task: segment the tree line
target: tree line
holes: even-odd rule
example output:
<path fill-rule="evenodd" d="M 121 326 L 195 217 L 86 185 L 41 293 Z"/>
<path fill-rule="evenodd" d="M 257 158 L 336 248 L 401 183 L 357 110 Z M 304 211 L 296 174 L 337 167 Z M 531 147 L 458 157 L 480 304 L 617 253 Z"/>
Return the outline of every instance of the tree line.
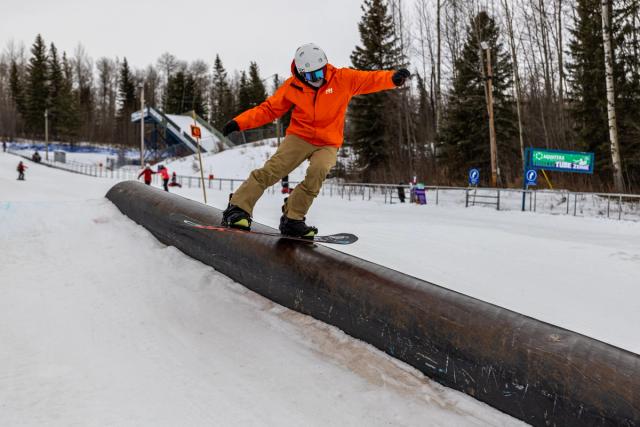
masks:
<path fill-rule="evenodd" d="M 521 184 L 524 149 L 530 147 L 595 152 L 596 175 L 552 174 L 553 183 L 573 189 L 640 191 L 640 0 L 398 0 L 363 0 L 359 42 L 346 65 L 363 70 L 409 68 L 414 75 L 412 84 L 398 90 L 354 98 L 347 114 L 345 145 L 353 157 L 348 173 L 353 180 L 397 182 L 416 177 L 429 183 L 464 185 L 468 168 L 479 167 L 485 180 L 490 174 L 488 87 L 492 89 L 499 186 L 512 186 Z M 129 124 L 129 114 L 138 108 L 142 86 L 147 103 L 170 114 L 194 110 L 218 128 L 238 113 L 263 101 L 283 80 L 277 75 L 270 86 L 261 78 L 258 65 L 252 61 L 247 71 L 228 73 L 218 55 L 209 64 L 201 60 L 188 63 L 167 52 L 145 69 L 130 70 L 126 60 L 101 58 L 94 62 L 80 46 L 70 58 L 37 36 L 29 56 L 22 47 L 10 43 L 0 57 L 0 135 L 42 137 L 44 108 L 50 110 L 52 136 L 65 140 L 136 144 L 135 128 Z"/>
<path fill-rule="evenodd" d="M 71 58 L 64 52 L 60 55 L 54 43 L 47 45 L 41 35 L 37 35 L 31 48 L 28 60 L 24 47 L 10 42 L 0 58 L 0 136 L 11 138 L 17 136 L 43 140 L 45 132 L 44 112 L 48 112 L 50 140 L 74 142 L 81 141 L 136 146 L 139 140 L 138 128 L 130 123 L 131 112 L 139 111 L 143 92 L 145 104 L 171 115 L 194 111 L 218 128 L 239 113 L 263 102 L 267 96 L 267 84 L 262 80 L 257 62 L 250 62 L 248 69 L 230 77 L 217 54 L 211 71 L 206 61 L 198 60 L 188 63 L 169 53 L 162 54 L 155 64 L 143 69 L 132 69 L 126 59 L 100 57 L 95 63 L 87 54 L 83 47 L 79 46 Z M 279 76 L 274 76 L 274 84 L 279 85 Z"/>
<path fill-rule="evenodd" d="M 513 186 L 522 184 L 524 150 L 529 147 L 595 152 L 596 164 L 594 177 L 569 174 L 554 174 L 551 181 L 564 187 L 593 190 L 640 191 L 640 0 L 505 0 L 495 1 L 413 0 L 364 0 L 360 24 L 361 44 L 353 50 L 352 61 L 355 68 L 372 69 L 410 64 L 415 77 L 411 88 L 355 101 L 350 110 L 348 141 L 354 148 L 361 178 L 370 180 L 389 181 L 408 178 L 408 172 L 431 183 L 464 185 L 469 167 L 480 168 L 487 184 L 490 173 L 488 90 L 491 79 L 500 186 Z"/>

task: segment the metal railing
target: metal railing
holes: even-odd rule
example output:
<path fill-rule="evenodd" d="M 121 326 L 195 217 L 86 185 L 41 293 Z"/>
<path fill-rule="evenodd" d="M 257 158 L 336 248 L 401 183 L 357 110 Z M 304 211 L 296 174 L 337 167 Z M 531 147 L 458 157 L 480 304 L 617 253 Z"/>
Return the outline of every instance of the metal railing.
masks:
<path fill-rule="evenodd" d="M 460 187 L 444 186 L 425 186 L 428 204 L 465 207 L 484 204 L 500 211 L 522 211 L 524 196 L 524 211 L 584 217 L 601 217 L 622 220 L 640 221 L 640 195 L 631 194 L 572 192 L 565 190 L 550 190 Z M 345 183 L 328 179 L 320 190 L 320 196 L 341 198 L 350 201 L 375 201 L 386 204 L 399 204 L 399 187 L 409 194 L 411 186 L 393 184 Z M 137 179 L 139 170 L 115 169 L 108 169 L 97 164 L 74 162 L 61 163 L 42 159 L 42 164 L 64 170 L 89 176 L 121 180 Z M 233 192 L 245 179 L 211 178 L 204 181 L 208 189 Z M 201 180 L 199 176 L 177 175 L 175 181 L 184 188 L 201 188 Z M 281 193 L 281 188 L 279 183 L 267 189 L 270 194 Z M 159 175 L 153 175 L 152 183 L 160 184 Z M 8 150 L 12 153 L 31 160 L 32 157 Z M 290 188 L 294 187 L 300 182 L 290 181 Z M 474 204 L 472 197 L 477 197 Z"/>

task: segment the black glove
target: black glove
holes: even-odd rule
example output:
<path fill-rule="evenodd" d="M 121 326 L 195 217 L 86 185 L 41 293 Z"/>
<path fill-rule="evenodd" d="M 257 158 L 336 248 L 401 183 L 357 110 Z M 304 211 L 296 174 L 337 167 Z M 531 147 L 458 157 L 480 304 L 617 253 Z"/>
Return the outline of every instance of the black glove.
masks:
<path fill-rule="evenodd" d="M 222 133 L 225 137 L 233 132 L 241 130 L 240 129 L 238 124 L 235 120 L 231 120 L 224 125 L 222 129 Z"/>
<path fill-rule="evenodd" d="M 403 68 L 398 70 L 393 74 L 392 79 L 393 83 L 397 86 L 402 86 L 405 82 L 407 79 L 411 77 L 411 73 L 406 69 Z"/>

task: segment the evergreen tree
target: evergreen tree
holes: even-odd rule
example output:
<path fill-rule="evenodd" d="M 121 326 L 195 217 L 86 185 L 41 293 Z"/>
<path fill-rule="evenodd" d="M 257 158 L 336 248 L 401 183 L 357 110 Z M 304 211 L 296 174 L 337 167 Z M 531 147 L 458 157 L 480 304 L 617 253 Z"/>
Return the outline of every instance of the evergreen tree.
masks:
<path fill-rule="evenodd" d="M 185 72 L 181 70 L 174 74 L 169 76 L 165 93 L 165 99 L 163 103 L 165 106 L 165 112 L 169 114 L 181 114 L 187 111 L 185 107 L 185 91 L 186 81 Z"/>
<path fill-rule="evenodd" d="M 445 114 L 441 137 L 441 153 L 450 169 L 450 176 L 466 176 L 466 170 L 472 167 L 478 167 L 485 171 L 483 175 L 486 179 L 490 174 L 490 148 L 489 121 L 485 93 L 486 87 L 483 70 L 486 69 L 486 56 L 481 47 L 482 42 L 487 42 L 491 50 L 493 79 L 494 117 L 498 155 L 498 166 L 504 179 L 514 179 L 519 173 L 518 150 L 515 139 L 516 133 L 513 103 L 508 90 L 512 83 L 512 69 L 510 58 L 499 39 L 499 31 L 494 20 L 485 12 L 479 12 L 471 21 L 467 29 L 466 41 L 460 56 L 454 65 L 455 69 L 452 92 Z"/>
<path fill-rule="evenodd" d="M 127 122 L 130 120 L 130 115 L 136 108 L 136 90 L 134 80 L 125 57 L 121 66 L 118 91 L 120 106 L 118 112 L 119 118 Z"/>
<path fill-rule="evenodd" d="M 11 95 L 17 110 L 24 117 L 26 113 L 26 106 L 24 84 L 22 80 L 17 62 L 12 59 L 10 69 L 10 85 Z"/>
<path fill-rule="evenodd" d="M 249 103 L 252 108 L 262 103 L 267 97 L 266 89 L 264 84 L 261 79 L 259 74 L 259 70 L 258 66 L 256 62 L 251 62 L 249 69 L 249 97 L 250 101 Z"/>
<path fill-rule="evenodd" d="M 357 156 L 357 165 L 363 169 L 363 180 L 369 181 L 376 170 L 387 166 L 391 155 L 391 143 L 395 130 L 388 119 L 389 108 L 392 95 L 388 93 L 377 93 L 354 98 L 349 109 L 349 142 L 353 147 Z M 393 69 L 398 63 L 400 54 L 391 16 L 388 12 L 387 3 L 383 0 L 365 0 L 362 9 L 364 13 L 359 28 L 362 46 L 357 46 L 350 57 L 355 69 L 366 70 L 376 70 Z"/>
<path fill-rule="evenodd" d="M 290 109 L 290 110 L 280 117 L 279 121 L 281 130 L 281 136 L 284 136 L 288 127 L 290 124 L 293 108 Z M 282 84 L 278 74 L 275 74 L 273 82 L 274 90 L 274 94 Z"/>
<path fill-rule="evenodd" d="M 46 47 L 43 39 L 39 33 L 31 49 L 32 56 L 27 67 L 28 78 L 27 76 L 25 119 L 28 130 L 37 135 L 44 135 L 44 112 L 48 105 L 49 96 L 48 79 L 48 73 Z"/>
<path fill-rule="evenodd" d="M 211 117 L 211 122 L 216 129 L 221 129 L 227 121 L 233 118 L 234 108 L 233 95 L 229 83 L 227 73 L 219 56 L 220 55 L 216 55 L 214 66 L 214 70 L 212 82 Z"/>
<path fill-rule="evenodd" d="M 126 58 L 124 58 L 120 71 L 118 86 L 118 95 L 119 101 L 117 133 L 122 144 L 129 144 L 133 143 L 133 138 L 134 132 L 130 119 L 131 114 L 136 108 L 136 89 L 132 74 L 129 68 Z"/>
<path fill-rule="evenodd" d="M 601 174 L 606 170 L 610 173 L 611 156 L 609 141 L 605 71 L 602 29 L 601 0 L 578 0 L 575 5 L 576 25 L 571 31 L 572 39 L 569 45 L 572 59 L 567 65 L 569 72 L 569 94 L 572 99 L 571 113 L 574 120 L 574 129 L 577 140 L 577 148 L 584 151 L 596 152 L 596 173 Z"/>
<path fill-rule="evenodd" d="M 251 91 L 247 77 L 246 72 L 242 71 L 240 79 L 238 83 L 237 96 L 237 114 L 241 113 L 253 107 L 255 105 L 252 105 Z"/>
<path fill-rule="evenodd" d="M 205 88 L 198 84 L 198 83 L 193 75 L 189 73 L 187 77 L 187 87 L 189 87 L 192 94 L 191 100 L 188 106 L 188 111 L 192 110 L 201 117 L 206 117 L 208 113 L 205 100 Z"/>
<path fill-rule="evenodd" d="M 79 109 L 76 98 L 73 93 L 73 76 L 72 65 L 63 51 L 62 62 L 63 80 L 58 103 L 60 109 L 59 124 L 59 128 L 60 132 L 68 137 L 74 137 L 76 134 L 80 125 Z"/>
<path fill-rule="evenodd" d="M 194 110 L 199 116 L 206 116 L 206 111 L 204 107 L 204 97 L 202 92 L 198 86 L 192 74 L 185 71 L 180 71 L 169 77 L 166 93 L 166 98 L 164 103 L 166 107 L 165 112 L 172 114 L 182 114 L 186 112 Z"/>
<path fill-rule="evenodd" d="M 578 0 L 575 9 L 576 21 L 571 31 L 572 39 L 569 46 L 573 58 L 567 65 L 569 72 L 569 86 L 572 105 L 571 111 L 579 150 L 595 152 L 596 168 L 595 173 L 607 183 L 612 183 L 611 151 L 607 110 L 607 99 L 602 26 L 602 0 Z M 640 120 L 640 77 L 638 72 L 637 41 L 637 31 L 629 17 L 639 9 L 635 2 L 622 1 L 613 3 L 616 6 L 611 9 L 611 36 L 613 53 L 614 85 L 616 96 L 616 109 L 620 149 L 624 174 L 630 185 L 640 185 L 640 130 L 637 125 Z"/>
<path fill-rule="evenodd" d="M 59 120 L 64 111 L 65 106 L 61 105 L 63 101 L 62 96 L 64 88 L 64 78 L 56 47 L 52 42 L 49 51 L 49 61 L 48 65 L 49 71 L 49 101 L 48 105 L 49 111 L 49 127 L 51 136 L 55 139 L 59 139 Z"/>

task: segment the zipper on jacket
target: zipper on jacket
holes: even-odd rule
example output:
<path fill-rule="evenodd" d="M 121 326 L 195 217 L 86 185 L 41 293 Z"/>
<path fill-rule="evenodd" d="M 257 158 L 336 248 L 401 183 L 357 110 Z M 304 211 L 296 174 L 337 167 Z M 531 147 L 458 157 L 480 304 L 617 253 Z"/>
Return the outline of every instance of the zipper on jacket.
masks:
<path fill-rule="evenodd" d="M 313 115 L 314 113 L 313 122 L 313 139 L 315 140 L 317 132 L 316 129 L 317 129 L 316 120 L 317 101 L 318 97 L 319 90 L 321 88 L 318 88 L 318 90 L 315 91 L 314 96 L 314 110 Z"/>

